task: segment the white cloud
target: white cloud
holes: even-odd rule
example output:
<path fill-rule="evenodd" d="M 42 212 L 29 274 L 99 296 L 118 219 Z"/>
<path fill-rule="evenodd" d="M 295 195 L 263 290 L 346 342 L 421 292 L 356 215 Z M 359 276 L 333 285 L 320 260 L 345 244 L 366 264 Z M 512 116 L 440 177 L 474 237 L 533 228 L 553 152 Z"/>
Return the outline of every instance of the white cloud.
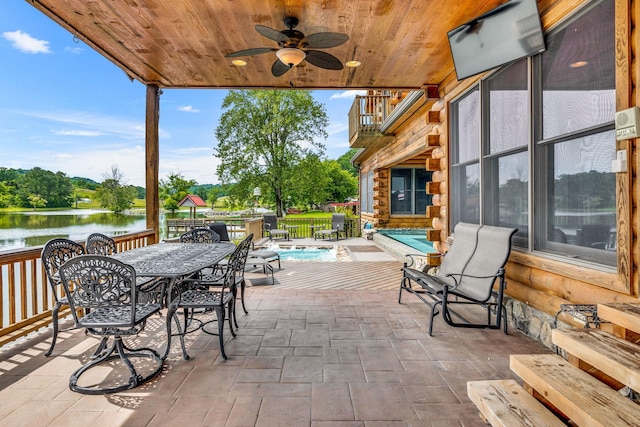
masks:
<path fill-rule="evenodd" d="M 200 110 L 192 107 L 191 105 L 186 105 L 188 106 L 180 106 L 177 108 L 179 112 L 180 111 L 187 112 L 196 113 L 200 112 Z"/>
<path fill-rule="evenodd" d="M 79 47 L 65 47 L 65 51 L 74 54 L 78 54 L 82 53 L 83 49 Z"/>
<path fill-rule="evenodd" d="M 96 131 L 80 130 L 52 130 L 52 133 L 56 135 L 67 136 L 74 136 L 93 137 L 100 136 L 104 135 L 104 133 Z"/>
<path fill-rule="evenodd" d="M 367 90 L 348 90 L 346 91 L 338 92 L 334 94 L 331 95 L 329 99 L 354 99 L 356 95 L 360 95 L 362 96 L 366 95 Z"/>
<path fill-rule="evenodd" d="M 54 122 L 81 128 L 75 131 L 75 135 L 78 136 L 80 131 L 92 133 L 90 136 L 103 135 L 108 135 L 122 139 L 144 141 L 145 135 L 145 125 L 143 120 L 139 121 L 112 116 L 79 111 L 57 111 L 53 112 L 41 111 L 31 111 L 29 112 L 17 112 L 23 115 L 48 120 Z M 160 135 L 167 138 L 170 136 L 160 129 Z"/>
<path fill-rule="evenodd" d="M 51 53 L 48 41 L 35 39 L 28 34 L 18 30 L 11 32 L 5 32 L 2 34 L 5 39 L 12 42 L 12 46 L 22 52 L 35 54 L 40 53 Z"/>

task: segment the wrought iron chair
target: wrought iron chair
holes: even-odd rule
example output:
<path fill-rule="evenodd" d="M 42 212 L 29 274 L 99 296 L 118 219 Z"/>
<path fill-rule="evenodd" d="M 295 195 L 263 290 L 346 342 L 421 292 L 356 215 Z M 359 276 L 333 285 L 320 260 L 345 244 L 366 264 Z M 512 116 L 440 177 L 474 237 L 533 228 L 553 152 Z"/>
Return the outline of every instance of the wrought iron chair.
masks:
<path fill-rule="evenodd" d="M 136 336 L 143 330 L 147 319 L 161 309 L 161 303 L 140 303 L 137 299 L 136 275 L 133 267 L 107 256 L 95 255 L 82 255 L 69 260 L 59 268 L 60 279 L 68 296 L 69 304 L 77 327 L 86 328 L 89 333 L 101 337 L 100 351 L 95 353 L 89 362 L 78 369 L 71 375 L 69 385 L 71 390 L 85 394 L 106 394 L 133 388 L 156 376 L 162 369 L 162 359 L 156 351 L 150 348 L 129 348 L 123 341 L 123 337 Z M 105 362 L 109 362 L 119 358 L 131 375 L 124 381 L 114 381 L 112 386 L 110 378 L 102 388 L 99 384 L 84 385 L 78 384 L 82 375 L 90 369 Z M 149 359 L 158 366 L 153 369 L 145 367 L 146 375 L 140 375 L 130 358 L 142 358 Z M 113 343 L 107 348 L 106 343 L 108 338 L 113 338 Z M 80 309 L 84 309 L 85 315 L 80 315 Z M 114 375 L 119 379 L 121 375 Z"/>
<path fill-rule="evenodd" d="M 109 256 L 117 253 L 117 246 L 115 240 L 101 233 L 93 233 L 88 236 L 85 245 L 85 250 L 86 254 Z M 156 300 L 162 296 L 164 291 L 165 280 L 153 277 L 136 277 L 136 283 L 140 291 L 142 292 L 139 299 L 145 299 L 149 301 Z"/>
<path fill-rule="evenodd" d="M 348 237 L 346 232 L 345 225 L 345 214 L 332 214 L 332 220 L 331 229 L 323 229 L 317 230 L 314 234 L 314 240 L 318 238 L 318 237 L 323 238 L 327 237 L 330 239 L 332 235 L 336 235 L 336 241 L 339 240 L 340 234 L 343 233 L 345 234 L 345 238 Z"/>
<path fill-rule="evenodd" d="M 182 234 L 179 238 L 179 243 L 220 243 L 220 235 L 214 231 L 208 228 L 194 228 Z"/>
<path fill-rule="evenodd" d="M 185 279 L 176 283 L 170 291 L 170 300 L 167 313 L 167 332 L 168 336 L 167 353 L 170 348 L 172 336 L 179 336 L 184 360 L 190 360 L 186 350 L 184 339 L 185 334 L 201 329 L 208 334 L 218 335 L 219 339 L 221 355 L 226 361 L 227 357 L 224 348 L 224 323 L 227 316 L 230 331 L 232 336 L 236 336 L 233 323 L 235 322 L 235 301 L 237 294 L 237 285 L 244 281 L 244 265 L 253 235 L 251 234 L 239 244 L 231 256 L 222 276 L 203 276 Z M 187 329 L 193 319 L 193 314 L 196 310 L 215 311 L 216 319 L 203 323 L 198 320 L 198 328 Z M 219 324 L 217 333 L 206 330 L 205 326 L 214 320 Z M 176 312 L 182 308 L 184 314 L 184 320 L 181 325 Z M 177 334 L 172 334 L 172 321 L 176 324 Z"/>
<path fill-rule="evenodd" d="M 103 234 L 99 233 L 91 233 L 87 238 L 85 244 L 85 251 L 87 254 L 106 255 L 104 256 L 111 255 L 117 253 L 117 245 L 113 239 Z"/>
<path fill-rule="evenodd" d="M 52 315 L 53 335 L 51 344 L 44 356 L 50 356 L 55 346 L 59 329 L 59 311 L 62 306 L 69 306 L 68 297 L 61 293 L 59 270 L 63 264 L 72 258 L 84 254 L 85 250 L 81 244 L 68 239 L 60 238 L 49 240 L 45 245 L 41 253 L 41 259 L 45 272 L 54 300 L 54 305 L 52 309 Z"/>

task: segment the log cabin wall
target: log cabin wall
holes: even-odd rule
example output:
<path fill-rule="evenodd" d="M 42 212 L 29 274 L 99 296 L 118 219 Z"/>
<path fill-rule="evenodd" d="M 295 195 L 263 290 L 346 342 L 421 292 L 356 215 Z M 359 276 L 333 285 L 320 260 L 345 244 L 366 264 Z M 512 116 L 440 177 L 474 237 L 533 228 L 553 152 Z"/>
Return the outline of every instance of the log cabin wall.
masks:
<path fill-rule="evenodd" d="M 629 156 L 628 172 L 616 174 L 617 254 L 617 272 L 603 271 L 564 262 L 560 259 L 522 250 L 515 249 L 507 265 L 508 286 L 506 291 L 510 298 L 507 304 L 509 321 L 511 325 L 551 346 L 550 335 L 554 316 L 560 309 L 561 304 L 591 304 L 607 302 L 638 302 L 638 270 L 640 247 L 638 236 L 640 225 L 638 205 L 640 194 L 637 173 L 639 169 L 636 140 L 617 141 L 617 150 L 626 149 Z M 453 74 L 439 86 L 440 100 L 426 104 L 396 130 L 394 142 L 379 150 L 363 163 L 364 167 L 377 168 L 378 202 L 388 204 L 387 167 L 423 154 L 426 168 L 433 171 L 433 178 L 426 191 L 433 195 L 433 205 L 427 209 L 426 216 L 431 222 L 427 237 L 441 253 L 447 250 L 446 241 L 453 227 L 449 218 L 449 156 L 448 105 L 485 75 L 458 82 Z M 615 4 L 616 58 L 616 112 L 640 104 L 637 82 L 640 66 L 636 53 L 640 40 L 635 24 L 640 16 L 640 1 L 613 0 Z M 543 0 L 538 3 L 545 31 L 557 25 L 589 1 L 563 0 Z M 374 216 L 383 215 L 379 224 L 389 227 L 390 219 L 386 205 L 386 210 L 379 208 Z M 559 320 L 574 325 L 580 325 L 574 318 L 562 316 Z"/>

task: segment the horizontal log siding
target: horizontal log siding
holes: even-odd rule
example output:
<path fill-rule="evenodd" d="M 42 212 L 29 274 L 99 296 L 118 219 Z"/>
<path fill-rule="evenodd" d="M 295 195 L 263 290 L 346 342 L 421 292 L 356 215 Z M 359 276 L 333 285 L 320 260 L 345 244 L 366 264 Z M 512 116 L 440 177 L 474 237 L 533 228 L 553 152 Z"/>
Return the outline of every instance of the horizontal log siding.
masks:
<path fill-rule="evenodd" d="M 618 245 L 619 249 L 617 273 L 607 273 L 594 269 L 584 268 L 528 253 L 514 251 L 507 266 L 507 294 L 535 309 L 553 316 L 560 308 L 560 303 L 637 302 L 640 278 L 638 273 L 640 261 L 640 211 L 638 207 L 640 195 L 640 185 L 638 178 L 640 160 L 636 141 L 618 141 L 618 149 L 627 149 L 630 155 L 629 172 L 617 174 Z M 446 239 L 449 233 L 448 212 L 448 115 L 446 109 L 450 101 L 461 94 L 478 81 L 482 75 L 459 82 L 453 73 L 440 84 L 441 100 L 418 111 L 421 120 L 407 120 L 403 126 L 396 131 L 396 141 L 368 157 L 363 163 L 363 167 L 372 168 L 388 167 L 417 154 L 429 147 L 432 159 L 440 160 L 439 168 L 434 170 L 433 183 L 428 187 L 433 196 L 433 204 L 440 208 L 428 211 L 432 221 L 432 229 L 426 234 L 435 241 L 436 250 L 446 251 Z M 637 81 L 640 74 L 640 63 L 634 53 L 640 46 L 640 35 L 635 25 L 640 15 L 640 1 L 616 0 L 616 61 L 617 107 L 618 111 L 640 104 L 640 93 L 637 89 Z M 539 4 L 544 28 L 548 29 L 558 24 L 571 12 L 585 4 L 587 0 L 541 0 Z M 440 134 L 439 147 L 434 147 L 424 141 L 433 141 L 433 134 Z M 426 164 L 429 168 L 434 169 L 434 162 L 427 160 Z M 436 116 L 442 121 L 436 123 Z M 438 116 L 433 110 L 439 111 Z"/>

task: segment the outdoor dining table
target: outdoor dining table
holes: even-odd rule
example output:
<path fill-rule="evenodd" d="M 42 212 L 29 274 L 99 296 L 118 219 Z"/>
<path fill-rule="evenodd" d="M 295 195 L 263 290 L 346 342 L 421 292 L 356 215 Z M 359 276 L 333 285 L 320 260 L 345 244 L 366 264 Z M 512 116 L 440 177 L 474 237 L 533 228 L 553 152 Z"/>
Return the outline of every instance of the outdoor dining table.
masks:
<path fill-rule="evenodd" d="M 133 267 L 137 277 L 145 277 L 163 279 L 148 285 L 143 285 L 145 293 L 157 295 L 162 306 L 167 307 L 168 299 L 172 296 L 174 284 L 183 278 L 188 277 L 204 268 L 212 266 L 234 252 L 236 245 L 230 241 L 211 244 L 203 243 L 159 243 L 113 254 L 112 257 Z M 163 359 L 168 355 L 168 347 Z"/>

